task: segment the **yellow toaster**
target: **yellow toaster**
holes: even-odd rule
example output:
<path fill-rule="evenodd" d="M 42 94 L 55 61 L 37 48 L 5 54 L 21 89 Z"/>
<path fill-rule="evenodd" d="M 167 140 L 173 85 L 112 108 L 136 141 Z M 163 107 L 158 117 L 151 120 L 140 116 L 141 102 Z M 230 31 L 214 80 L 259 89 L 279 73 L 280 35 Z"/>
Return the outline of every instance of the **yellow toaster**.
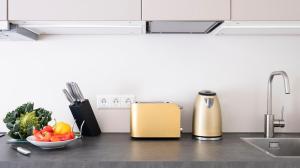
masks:
<path fill-rule="evenodd" d="M 131 137 L 136 138 L 180 138 L 181 134 L 180 119 L 181 121 L 181 112 L 180 108 L 177 104 L 171 103 L 133 103 L 131 107 Z"/>

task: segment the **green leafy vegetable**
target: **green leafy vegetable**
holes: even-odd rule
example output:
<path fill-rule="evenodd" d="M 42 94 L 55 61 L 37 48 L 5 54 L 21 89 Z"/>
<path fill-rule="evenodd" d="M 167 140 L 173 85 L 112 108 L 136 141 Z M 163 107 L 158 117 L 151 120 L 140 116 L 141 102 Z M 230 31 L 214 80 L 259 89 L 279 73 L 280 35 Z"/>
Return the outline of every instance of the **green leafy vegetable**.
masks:
<path fill-rule="evenodd" d="M 7 113 L 7 114 L 3 121 L 6 125 L 6 127 L 10 130 L 8 134 L 9 135 L 13 138 L 16 139 L 25 139 L 29 136 L 32 135 L 33 128 L 35 128 L 39 130 L 41 129 L 48 124 L 49 121 L 51 121 L 51 115 L 52 113 L 42 108 L 34 109 L 34 104 L 32 103 L 26 103 L 19 107 L 15 110 Z"/>

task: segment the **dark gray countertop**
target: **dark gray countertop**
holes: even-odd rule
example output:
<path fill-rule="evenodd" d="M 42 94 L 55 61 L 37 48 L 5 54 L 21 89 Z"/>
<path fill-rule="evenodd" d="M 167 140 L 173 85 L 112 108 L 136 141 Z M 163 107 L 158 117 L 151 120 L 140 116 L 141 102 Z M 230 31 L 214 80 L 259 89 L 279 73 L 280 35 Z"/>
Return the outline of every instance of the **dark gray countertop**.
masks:
<path fill-rule="evenodd" d="M 9 137 L 4 137 L 0 138 L 0 168 L 16 168 L 20 167 L 43 168 L 83 168 L 87 167 L 90 168 L 99 167 L 103 168 L 134 167 L 134 168 L 141 167 L 148 168 L 157 167 L 162 168 L 166 167 L 179 168 L 199 167 L 208 168 L 240 168 L 244 167 L 251 168 L 257 168 L 261 167 L 266 168 L 296 168 L 300 167 L 300 159 L 285 159 L 273 158 L 267 155 L 242 141 L 239 137 L 262 137 L 262 134 L 230 133 L 225 134 L 223 141 L 199 141 L 192 139 L 191 134 L 183 134 L 182 138 L 177 140 L 132 140 L 128 134 L 111 134 L 105 133 L 98 137 L 84 137 L 83 141 L 79 140 L 63 149 L 53 150 L 42 150 L 36 147 L 26 144 L 21 145 L 32 151 L 31 156 L 24 156 L 11 149 L 6 142 Z M 300 134 L 283 134 L 280 136 L 295 137 L 300 137 Z"/>

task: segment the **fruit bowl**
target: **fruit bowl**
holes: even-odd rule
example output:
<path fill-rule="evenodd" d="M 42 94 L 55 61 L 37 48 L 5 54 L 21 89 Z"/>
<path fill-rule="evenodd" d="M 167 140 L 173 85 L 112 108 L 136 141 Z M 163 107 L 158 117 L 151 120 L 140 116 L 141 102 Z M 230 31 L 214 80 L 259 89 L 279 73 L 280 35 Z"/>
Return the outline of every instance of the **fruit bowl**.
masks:
<path fill-rule="evenodd" d="M 30 136 L 26 138 L 27 141 L 33 145 L 34 145 L 43 149 L 55 149 L 62 148 L 69 144 L 73 142 L 77 139 L 79 139 L 79 137 L 76 137 L 73 139 L 62 141 L 53 142 L 49 142 L 37 141 L 35 137 L 34 136 Z"/>
<path fill-rule="evenodd" d="M 79 135 L 76 135 L 73 131 L 73 127 L 71 128 L 69 124 L 62 122 L 57 122 L 54 127 L 49 125 L 45 126 L 43 129 L 39 130 L 34 128 L 33 131 L 33 135 L 26 138 L 27 141 L 33 145 L 34 145 L 43 149 L 53 149 L 62 148 L 76 140 L 82 138 L 82 130 L 84 122 L 81 124 L 80 129 Z"/>

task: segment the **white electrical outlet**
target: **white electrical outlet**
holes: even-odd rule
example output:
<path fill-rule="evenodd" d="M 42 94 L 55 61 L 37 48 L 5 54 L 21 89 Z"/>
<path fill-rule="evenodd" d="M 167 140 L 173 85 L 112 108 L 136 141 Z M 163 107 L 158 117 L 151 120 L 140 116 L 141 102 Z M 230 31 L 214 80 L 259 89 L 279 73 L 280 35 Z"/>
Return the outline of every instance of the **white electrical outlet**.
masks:
<path fill-rule="evenodd" d="M 130 108 L 131 106 L 131 104 L 135 102 L 135 96 L 133 95 L 98 95 L 97 98 L 97 108 L 99 109 L 104 108 Z"/>

